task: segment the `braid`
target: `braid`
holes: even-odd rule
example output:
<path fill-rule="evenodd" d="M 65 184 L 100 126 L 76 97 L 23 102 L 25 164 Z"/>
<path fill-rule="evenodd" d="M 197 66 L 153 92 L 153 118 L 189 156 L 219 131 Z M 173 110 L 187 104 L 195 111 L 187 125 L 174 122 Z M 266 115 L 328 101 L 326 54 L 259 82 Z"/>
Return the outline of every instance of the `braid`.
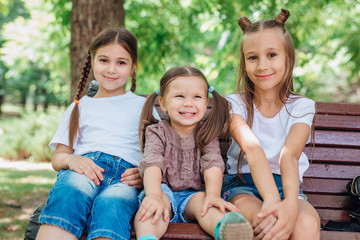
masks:
<path fill-rule="evenodd" d="M 73 148 L 74 140 L 79 131 L 79 111 L 78 100 L 82 97 L 86 83 L 87 82 L 91 67 L 91 57 L 90 53 L 89 53 L 83 66 L 81 75 L 80 80 L 78 84 L 78 90 L 75 99 L 77 102 L 74 107 L 71 114 L 69 122 L 69 145 L 72 149 Z"/>
<path fill-rule="evenodd" d="M 136 72 L 134 71 L 131 76 L 132 78 L 132 82 L 130 91 L 131 90 L 133 92 L 135 92 L 136 88 Z"/>
<path fill-rule="evenodd" d="M 80 80 L 78 85 L 78 89 L 77 93 L 75 97 L 76 100 L 78 100 L 82 97 L 85 87 L 85 86 L 87 82 L 91 67 L 91 57 L 90 53 L 89 53 L 83 66 L 82 69 Z"/>

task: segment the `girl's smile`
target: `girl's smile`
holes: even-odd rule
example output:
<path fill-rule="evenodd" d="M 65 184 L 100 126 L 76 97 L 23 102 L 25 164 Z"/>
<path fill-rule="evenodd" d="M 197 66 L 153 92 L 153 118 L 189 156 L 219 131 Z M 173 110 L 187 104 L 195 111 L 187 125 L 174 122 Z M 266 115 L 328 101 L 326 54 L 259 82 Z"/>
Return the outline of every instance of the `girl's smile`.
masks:
<path fill-rule="evenodd" d="M 262 75 L 256 75 L 258 78 L 263 79 L 264 79 L 264 80 L 269 78 L 275 74 L 273 72 L 272 74 Z"/>

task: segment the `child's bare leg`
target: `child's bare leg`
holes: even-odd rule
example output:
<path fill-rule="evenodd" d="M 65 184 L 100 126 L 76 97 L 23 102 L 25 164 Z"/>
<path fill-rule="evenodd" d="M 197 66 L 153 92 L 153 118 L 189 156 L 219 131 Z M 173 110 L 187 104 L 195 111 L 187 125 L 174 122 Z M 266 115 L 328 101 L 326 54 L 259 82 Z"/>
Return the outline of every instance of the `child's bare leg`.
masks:
<path fill-rule="evenodd" d="M 212 236 L 214 237 L 214 230 L 216 226 L 218 221 L 222 219 L 225 214 L 226 213 L 221 213 L 218 208 L 213 207 L 208 209 L 207 214 L 203 217 L 201 216 L 201 212 L 205 197 L 205 193 L 201 192 L 197 192 L 199 193 L 194 194 L 191 198 L 186 206 L 185 213 L 185 219 L 189 221 L 195 221 L 197 220 L 202 229 Z"/>
<path fill-rule="evenodd" d="M 215 207 L 209 208 L 205 216 L 201 216 L 201 212 L 202 208 L 205 198 L 205 193 L 200 192 L 193 195 L 193 197 L 189 201 L 186 207 L 185 212 L 185 218 L 188 220 L 197 220 L 202 229 L 212 236 L 216 239 L 239 239 L 248 240 L 252 239 L 253 235 L 252 227 L 244 218 L 241 214 L 233 212 L 229 213 L 225 213 L 221 212 L 219 208 Z"/>
<path fill-rule="evenodd" d="M 150 235 L 154 236 L 158 239 L 160 239 L 165 233 L 168 227 L 169 221 L 171 219 L 167 219 L 165 222 L 162 216 L 159 220 L 158 220 L 156 224 L 152 224 L 153 216 L 144 222 L 138 220 L 139 214 L 139 212 L 137 212 L 134 219 L 134 225 L 137 239 L 145 235 Z M 168 210 L 171 214 L 171 207 L 170 202 L 168 198 L 165 193 L 162 193 L 162 197 L 166 200 Z"/>
<path fill-rule="evenodd" d="M 313 206 L 309 203 L 301 199 L 299 199 L 299 206 L 298 215 L 295 226 L 294 230 L 290 238 L 291 240 L 308 239 L 319 240 L 320 238 L 320 219 L 318 214 Z"/>
<path fill-rule="evenodd" d="M 252 224 L 253 224 L 256 219 L 257 215 L 261 210 L 263 202 L 257 198 L 251 195 L 247 194 L 238 194 L 229 201 L 233 204 L 239 209 L 241 214 Z"/>
<path fill-rule="evenodd" d="M 77 240 L 78 238 L 74 235 L 64 229 L 54 225 L 42 224 L 40 227 L 36 237 L 36 240 Z"/>

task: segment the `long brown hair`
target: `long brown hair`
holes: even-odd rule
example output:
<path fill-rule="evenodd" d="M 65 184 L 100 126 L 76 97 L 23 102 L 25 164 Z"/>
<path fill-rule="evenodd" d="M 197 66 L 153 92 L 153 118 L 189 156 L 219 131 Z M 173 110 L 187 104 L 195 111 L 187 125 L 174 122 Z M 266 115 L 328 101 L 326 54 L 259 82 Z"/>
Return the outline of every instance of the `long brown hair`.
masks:
<path fill-rule="evenodd" d="M 238 19 L 238 23 L 243 32 L 243 37 L 240 46 L 240 61 L 239 76 L 236 88 L 239 95 L 242 98 L 246 108 L 247 113 L 247 117 L 246 121 L 250 128 L 252 128 L 254 115 L 254 108 L 253 103 L 255 96 L 255 91 L 254 84 L 247 75 L 245 63 L 244 44 L 247 35 L 269 29 L 280 29 L 283 34 L 286 56 L 285 74 L 278 95 L 278 100 L 284 105 L 287 112 L 290 116 L 295 117 L 291 115 L 286 107 L 286 101 L 295 101 L 298 98 L 302 97 L 294 92 L 293 83 L 293 70 L 295 63 L 295 50 L 292 38 L 285 26 L 286 21 L 290 15 L 289 11 L 285 9 L 281 9 L 281 11 L 274 19 L 262 20 L 252 23 L 247 17 L 242 17 Z M 311 140 L 314 145 L 314 125 L 315 117 L 314 115 L 311 133 Z M 238 171 L 244 156 L 244 153 L 241 149 L 238 164 Z M 289 95 L 294 95 L 295 97 L 289 100 Z M 299 118 L 303 116 L 295 116 Z"/>
<path fill-rule="evenodd" d="M 195 135 L 195 142 L 198 149 L 202 152 L 206 145 L 207 145 L 214 139 L 218 137 L 225 137 L 228 135 L 229 121 L 229 104 L 225 98 L 224 98 L 214 90 L 212 92 L 213 97 L 211 110 L 204 119 L 201 124 L 196 127 L 194 137 Z M 183 76 L 194 76 L 199 77 L 204 80 L 208 90 L 210 86 L 202 72 L 196 68 L 189 66 L 177 66 L 168 70 L 161 79 L 160 82 L 159 96 L 164 97 L 165 94 L 170 83 L 178 77 Z M 139 134 L 141 150 L 144 151 L 145 141 L 145 133 L 146 127 L 159 122 L 153 116 L 153 109 L 155 101 L 158 95 L 157 91 L 148 96 L 144 105 L 140 119 L 139 130 Z"/>
<path fill-rule="evenodd" d="M 137 41 L 135 36 L 129 31 L 123 28 L 109 27 L 99 33 L 93 40 L 88 49 L 88 54 L 86 58 L 85 62 L 83 66 L 81 76 L 78 85 L 77 93 L 74 100 L 75 104 L 70 117 L 69 126 L 69 146 L 73 148 L 74 140 L 79 132 L 79 109 L 78 102 L 83 95 L 85 86 L 88 80 L 88 78 L 91 68 L 91 59 L 94 58 L 98 49 L 112 43 L 118 43 L 130 54 L 134 67 L 137 63 Z M 134 70 L 131 76 L 132 80 L 131 89 L 130 89 L 133 93 L 136 88 L 136 74 Z"/>

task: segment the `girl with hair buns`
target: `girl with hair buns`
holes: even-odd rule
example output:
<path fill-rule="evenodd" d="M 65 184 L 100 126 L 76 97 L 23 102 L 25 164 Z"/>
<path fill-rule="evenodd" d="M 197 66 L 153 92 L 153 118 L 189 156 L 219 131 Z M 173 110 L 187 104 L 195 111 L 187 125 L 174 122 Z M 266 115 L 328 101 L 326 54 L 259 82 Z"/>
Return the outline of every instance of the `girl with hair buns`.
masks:
<path fill-rule="evenodd" d="M 314 101 L 294 93 L 292 72 L 295 60 L 295 52 L 291 36 L 285 27 L 285 22 L 290 15 L 287 10 L 282 9 L 280 14 L 274 20 L 263 20 L 252 23 L 245 17 L 240 18 L 238 22 L 244 33 L 240 47 L 241 54 L 240 71 L 236 94 L 230 94 L 226 98 L 231 104 L 231 114 L 230 130 L 233 140 L 227 154 L 228 158 L 227 167 L 228 175 L 224 178 L 222 197 L 234 204 L 252 225 L 254 230 L 254 239 L 320 239 L 320 222 L 319 217 L 314 207 L 310 205 L 301 189 L 302 176 L 309 165 L 307 157 L 302 151 L 305 146 L 313 136 L 313 121 L 315 113 L 315 105 Z"/>
<path fill-rule="evenodd" d="M 142 240 L 149 239 L 160 239 L 167 229 L 169 222 L 192 222 L 197 221 L 204 230 L 216 239 L 241 240 L 251 240 L 253 236 L 252 227 L 231 203 L 224 201 L 220 196 L 223 176 L 224 164 L 220 151 L 218 137 L 227 134 L 229 122 L 229 103 L 215 91 L 208 83 L 202 72 L 195 68 L 186 66 L 172 68 L 166 72 L 160 82 L 160 89 L 149 96 L 144 105 L 139 129 L 140 141 L 144 152 L 144 156 L 139 165 L 139 170 L 144 179 L 144 191 L 138 196 L 141 204 L 134 221 L 137 238 Z M 168 120 L 159 122 L 152 117 L 152 111 L 157 95 L 162 111 L 168 115 Z M 213 95 L 212 108 L 208 115 L 204 117 L 207 109 L 208 100 L 208 92 Z"/>
<path fill-rule="evenodd" d="M 137 195 L 139 193 L 137 189 L 142 187 L 142 181 L 136 168 L 142 157 L 138 136 L 138 123 L 145 98 L 134 94 L 135 88 L 135 69 L 137 62 L 137 41 L 134 35 L 125 29 L 111 27 L 105 29 L 95 37 L 88 49 L 88 54 L 78 86 L 77 94 L 74 101 L 66 111 L 56 132 L 49 145 L 55 150 L 52 162 L 53 167 L 58 173 L 57 180 L 50 192 L 46 207 L 42 211 L 39 221 L 41 225 L 36 239 L 77 239 L 81 237 L 85 228 L 87 229 L 87 239 L 130 239 L 130 221 L 138 207 Z M 99 89 L 93 98 L 83 95 L 85 85 L 92 67 L 94 75 L 99 84 Z M 131 76 L 131 91 L 125 91 L 125 85 Z"/>

